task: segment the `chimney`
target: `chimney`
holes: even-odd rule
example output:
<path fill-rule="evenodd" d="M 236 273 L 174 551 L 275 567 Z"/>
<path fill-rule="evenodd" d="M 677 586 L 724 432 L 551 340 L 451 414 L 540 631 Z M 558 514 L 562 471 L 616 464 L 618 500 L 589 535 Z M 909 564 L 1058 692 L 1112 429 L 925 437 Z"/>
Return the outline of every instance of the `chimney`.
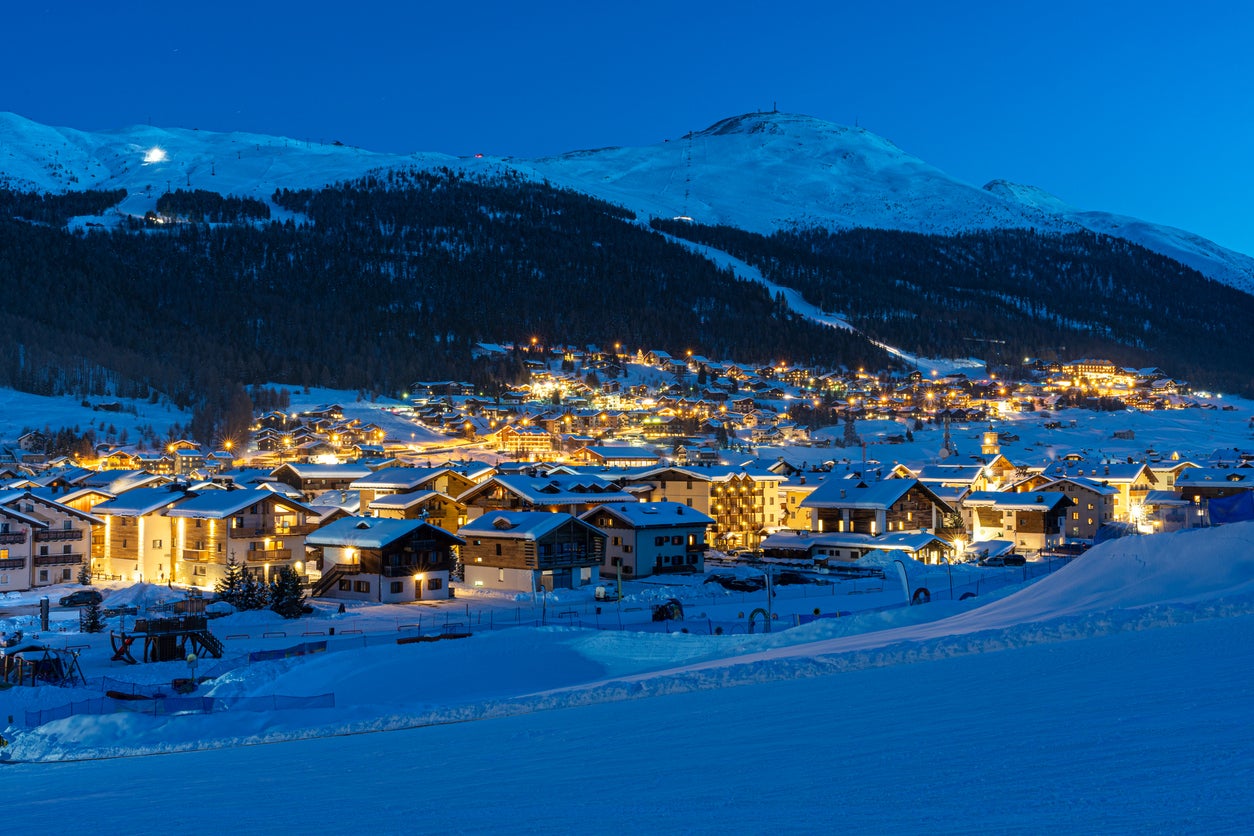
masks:
<path fill-rule="evenodd" d="M 840 492 L 841 499 L 842 498 L 846 498 L 846 490 L 842 488 Z"/>

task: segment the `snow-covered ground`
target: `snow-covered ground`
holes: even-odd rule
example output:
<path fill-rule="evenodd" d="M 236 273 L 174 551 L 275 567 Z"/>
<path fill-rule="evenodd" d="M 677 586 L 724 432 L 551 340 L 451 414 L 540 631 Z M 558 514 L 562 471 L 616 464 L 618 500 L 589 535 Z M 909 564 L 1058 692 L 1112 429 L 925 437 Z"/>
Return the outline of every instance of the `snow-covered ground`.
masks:
<path fill-rule="evenodd" d="M 0 443 L 14 443 L 26 429 L 55 431 L 64 428 L 77 428 L 83 432 L 94 427 L 98 441 L 104 442 L 111 435 L 117 440 L 125 432 L 129 443 L 134 444 L 140 440 L 139 427 L 152 426 L 159 437 L 164 437 L 166 430 L 173 424 L 187 425 L 192 413 L 179 409 L 168 402 L 154 404 L 142 399 L 122 399 L 109 396 L 92 396 L 85 401 L 69 396 L 46 397 L 0 387 Z M 120 410 L 100 409 L 100 405 L 118 405 Z M 110 426 L 115 427 L 116 433 L 108 432 Z"/>
<path fill-rule="evenodd" d="M 386 644 L 242 666 L 201 687 L 217 696 L 335 694 L 336 708 L 154 717 L 135 714 L 85 715 L 7 732 L 11 759 L 107 757 L 78 763 L 17 763 L 3 770 L 12 791 L 6 823 L 17 830 L 45 824 L 50 814 L 109 832 L 174 827 L 196 833 L 220 830 L 224 822 L 246 822 L 249 830 L 282 827 L 329 834 L 351 826 L 377 832 L 452 829 L 462 832 L 582 832 L 641 825 L 687 832 L 817 832 L 839 828 L 867 832 L 1243 832 L 1248 825 L 1254 728 L 1247 718 L 1254 663 L 1254 523 L 1111 542 L 1013 594 L 826 621 L 767 635 L 708 636 L 521 627 L 428 644 Z M 187 668 L 179 662 L 119 669 L 117 676 L 180 677 Z M 186 748 L 209 748 L 173 757 L 115 757 Z M 10 714 L 22 688 L 0 693 Z M 55 689 L 38 689 L 47 705 L 65 697 Z"/>

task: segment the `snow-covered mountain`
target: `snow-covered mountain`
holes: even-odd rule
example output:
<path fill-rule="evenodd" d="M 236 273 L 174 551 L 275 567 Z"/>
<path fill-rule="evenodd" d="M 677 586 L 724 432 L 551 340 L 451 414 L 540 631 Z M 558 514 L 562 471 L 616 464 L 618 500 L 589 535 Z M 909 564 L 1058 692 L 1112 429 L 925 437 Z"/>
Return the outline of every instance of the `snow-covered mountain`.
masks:
<path fill-rule="evenodd" d="M 869 131 L 837 125 L 808 116 L 771 112 L 726 118 L 705 130 L 649 146 L 604 148 L 541 158 L 459 158 L 435 153 L 402 155 L 371 152 L 352 147 L 257 135 L 142 126 L 96 133 L 44 126 L 13 114 L 0 114 L 0 184 L 26 189 L 58 191 L 88 188 L 127 188 L 129 195 L 121 210 L 142 215 L 167 188 L 196 188 L 264 199 L 279 187 L 314 187 L 382 168 L 447 166 L 488 173 L 507 169 L 629 207 L 644 217 L 687 216 L 700 223 L 726 224 L 761 233 L 798 226 L 869 227 L 942 234 L 1015 227 L 1062 232 L 1086 229 L 1123 238 L 1178 260 L 1219 281 L 1254 294 L 1254 259 L 1185 231 L 1112 214 L 1078 209 L 1036 188 L 996 180 L 982 188 L 959 181 Z"/>

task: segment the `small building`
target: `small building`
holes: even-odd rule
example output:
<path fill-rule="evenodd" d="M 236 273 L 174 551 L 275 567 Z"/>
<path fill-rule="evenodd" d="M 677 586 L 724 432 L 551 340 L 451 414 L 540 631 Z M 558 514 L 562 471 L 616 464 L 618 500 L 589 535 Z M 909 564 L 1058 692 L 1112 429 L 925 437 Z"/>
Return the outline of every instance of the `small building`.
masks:
<path fill-rule="evenodd" d="M 371 475 L 373 471 L 366 466 L 342 464 L 306 464 L 284 463 L 271 472 L 272 477 L 301 491 L 307 499 L 325 490 L 347 490 L 353 482 Z"/>
<path fill-rule="evenodd" d="M 466 506 L 446 494 L 436 491 L 425 490 L 408 493 L 399 493 L 376 497 L 366 505 L 364 511 L 378 518 L 399 519 L 420 519 L 431 523 L 450 532 L 454 532 L 467 522 Z"/>
<path fill-rule="evenodd" d="M 595 583 L 599 580 L 599 569 L 603 562 L 606 537 L 601 530 L 567 513 L 493 511 L 469 523 L 457 533 L 466 542 L 461 551 L 466 584 L 477 588 L 533 592 L 539 589 L 575 588 Z"/>
<path fill-rule="evenodd" d="M 647 448 L 632 446 L 585 446 L 573 452 L 569 460 L 574 464 L 591 467 L 609 467 L 624 468 L 657 466 L 661 460 L 660 456 Z"/>
<path fill-rule="evenodd" d="M 938 531 L 944 528 L 944 515 L 954 513 L 954 509 L 931 488 L 916 478 L 901 478 L 867 482 L 860 479 L 827 480 L 799 505 L 813 510 L 811 530 L 821 531 L 856 532 L 877 535 L 892 531 L 923 530 Z"/>
<path fill-rule="evenodd" d="M 398 603 L 419 600 L 443 600 L 449 598 L 449 582 L 455 549 L 464 543 L 463 539 L 420 519 L 389 519 L 351 516 L 339 519 L 309 535 L 305 541 L 311 548 L 310 560 L 321 565 L 321 577 L 313 584 L 314 596 L 385 603 Z"/>
<path fill-rule="evenodd" d="M 1023 493 L 985 491 L 968 494 L 963 500 L 963 513 L 969 516 L 968 526 L 973 540 L 1012 540 L 1018 548 L 1044 550 L 1058 546 L 1063 541 L 1066 512 L 1074 502 L 1062 491 L 1044 491 Z"/>
<path fill-rule="evenodd" d="M 607 480 L 589 475 L 549 472 L 545 475 L 535 468 L 523 474 L 498 474 L 458 496 L 457 500 L 467 506 L 467 513 L 471 518 L 496 511 L 534 511 L 561 512 L 576 515 L 602 504 L 630 502 L 635 501 L 635 497 Z"/>
<path fill-rule="evenodd" d="M 682 503 L 667 501 L 606 504 L 584 513 L 579 518 L 602 530 L 607 538 L 601 574 L 615 577 L 636 578 L 657 574 L 682 572 L 703 573 L 707 529 L 715 524 L 714 519 Z"/>
<path fill-rule="evenodd" d="M 68 582 L 76 578 L 84 562 L 90 560 L 94 532 L 104 527 L 101 519 L 51 498 L 37 489 L 33 491 L 16 491 L 0 493 L 0 505 L 18 512 L 37 523 L 32 527 L 33 539 L 30 545 L 31 557 L 31 570 L 28 588 Z"/>
<path fill-rule="evenodd" d="M 1114 522 L 1114 505 L 1119 492 L 1117 488 L 1086 478 L 1076 477 L 1052 481 L 1040 486 L 1043 491 L 1061 491 L 1072 500 L 1072 506 L 1067 510 L 1065 532 L 1068 541 L 1086 541 L 1092 543 L 1101 527 Z"/>

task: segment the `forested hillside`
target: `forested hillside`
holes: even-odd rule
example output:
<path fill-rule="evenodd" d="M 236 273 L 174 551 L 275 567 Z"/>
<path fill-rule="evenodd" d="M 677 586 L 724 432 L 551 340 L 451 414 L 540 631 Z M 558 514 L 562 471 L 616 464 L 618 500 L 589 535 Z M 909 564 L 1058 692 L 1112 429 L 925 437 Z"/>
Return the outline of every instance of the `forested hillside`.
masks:
<path fill-rule="evenodd" d="M 872 338 L 926 356 L 980 356 L 992 362 L 1011 363 L 1026 356 L 1065 360 L 1097 354 L 1128 366 L 1158 366 L 1190 382 L 1250 393 L 1254 390 L 1254 357 L 1248 349 L 1250 322 L 1254 320 L 1254 297 L 1208 279 L 1190 268 L 1124 240 L 1090 233 L 1038 234 L 1030 230 L 1000 230 L 945 237 L 867 228 L 848 231 L 800 230 L 764 236 L 728 227 L 714 227 L 670 220 L 652 223 L 670 234 L 719 248 L 761 269 L 771 281 L 800 290 L 810 303 L 843 315 Z"/>
<path fill-rule="evenodd" d="M 169 202 L 196 220 L 154 226 L 139 221 L 111 231 L 72 232 L 47 221 L 64 215 L 48 209 L 39 223 L 14 219 L 31 211 L 9 211 L 0 221 L 0 276 L 12 290 L 0 318 L 6 338 L 0 356 L 0 384 L 40 393 L 147 395 L 155 389 L 207 416 L 197 426 L 208 433 L 240 384 L 268 380 L 378 391 L 398 391 L 417 378 L 486 376 L 470 359 L 476 341 L 621 344 L 750 360 L 881 366 L 888 358 L 863 338 L 796 319 L 760 286 L 742 281 L 655 233 L 609 204 L 519 179 L 477 180 L 446 171 L 399 172 L 323 190 L 278 193 L 274 201 L 304 220 L 204 223 L 238 214 L 241 208 L 186 194 Z M 41 200 L 11 194 L 1 206 L 43 206 Z"/>

